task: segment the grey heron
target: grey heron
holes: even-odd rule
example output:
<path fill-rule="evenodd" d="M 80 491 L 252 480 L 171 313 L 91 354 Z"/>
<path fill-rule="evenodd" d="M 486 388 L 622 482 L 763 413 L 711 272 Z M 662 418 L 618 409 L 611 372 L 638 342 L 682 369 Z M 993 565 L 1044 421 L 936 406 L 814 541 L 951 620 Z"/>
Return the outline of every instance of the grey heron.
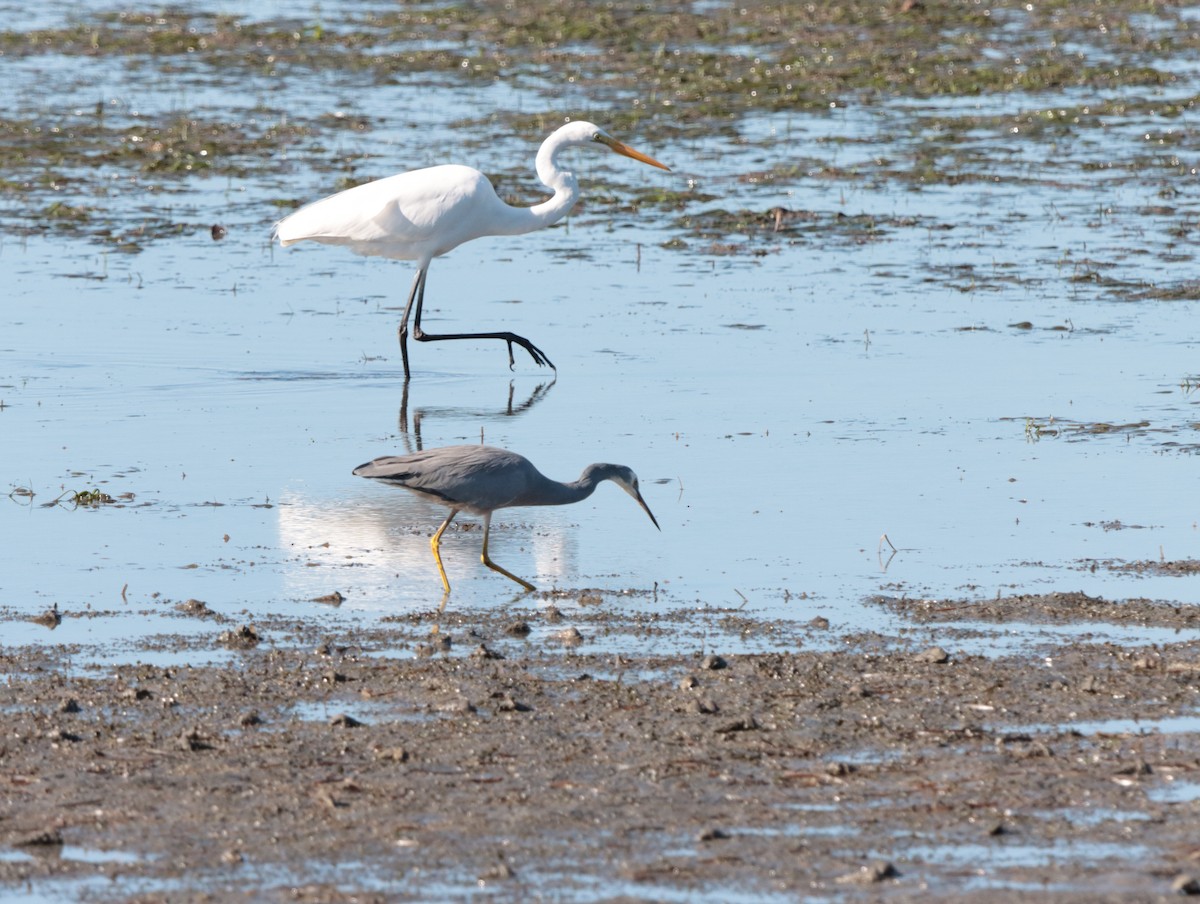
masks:
<path fill-rule="evenodd" d="M 545 476 L 525 457 L 504 449 L 478 445 L 459 445 L 430 449 L 407 455 L 381 457 L 355 468 L 353 475 L 372 479 L 403 488 L 450 509 L 450 513 L 432 537 L 431 545 L 445 591 L 449 595 L 450 587 L 439 551 L 441 536 L 458 513 L 462 511 L 482 517 L 484 527 L 481 558 L 484 565 L 518 583 L 527 591 L 536 590 L 534 586 L 493 562 L 487 553 L 491 518 L 495 510 L 508 507 L 571 504 L 588 498 L 602 481 L 610 480 L 634 498 L 657 528 L 661 529 L 640 492 L 636 475 L 627 466 L 601 463 L 587 466 L 578 480 L 570 482 L 555 481 Z"/>
<path fill-rule="evenodd" d="M 525 338 L 507 331 L 433 335 L 422 331 L 421 320 L 427 270 L 431 261 L 468 241 L 485 236 L 523 234 L 552 225 L 568 213 L 581 195 L 576 175 L 559 160 L 560 151 L 573 146 L 603 146 L 620 155 L 669 171 L 666 165 L 622 143 L 591 122 L 577 121 L 561 126 L 542 143 L 536 158 L 536 173 L 543 184 L 554 192 L 551 198 L 530 208 L 512 207 L 500 199 L 485 174 L 463 165 L 446 164 L 402 173 L 366 183 L 309 204 L 276 223 L 272 234 L 284 247 L 305 240 L 344 246 L 361 255 L 417 261 L 417 269 L 398 330 L 406 380 L 410 375 L 407 346 L 409 315 L 415 301 L 414 341 L 473 339 L 498 339 L 507 343 L 510 370 L 513 366 L 513 343 L 522 346 L 539 366 L 555 367 L 542 351 Z"/>

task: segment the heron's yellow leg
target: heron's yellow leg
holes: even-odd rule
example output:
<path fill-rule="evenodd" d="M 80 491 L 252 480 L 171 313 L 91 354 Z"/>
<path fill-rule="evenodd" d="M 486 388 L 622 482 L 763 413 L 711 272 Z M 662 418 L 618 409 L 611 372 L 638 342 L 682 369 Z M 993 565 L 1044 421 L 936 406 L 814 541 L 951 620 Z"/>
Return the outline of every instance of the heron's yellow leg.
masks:
<path fill-rule="evenodd" d="M 488 542 L 490 531 L 491 512 L 484 516 L 484 532 L 481 559 L 484 565 L 518 583 L 528 592 L 536 589 L 533 585 L 514 575 L 491 560 L 488 554 Z"/>
<path fill-rule="evenodd" d="M 448 580 L 440 555 L 439 545 L 441 536 L 458 512 L 452 510 L 448 516 L 434 535 L 431 540 L 431 546 L 444 588 L 444 592 L 448 595 L 450 592 L 450 586 Z"/>

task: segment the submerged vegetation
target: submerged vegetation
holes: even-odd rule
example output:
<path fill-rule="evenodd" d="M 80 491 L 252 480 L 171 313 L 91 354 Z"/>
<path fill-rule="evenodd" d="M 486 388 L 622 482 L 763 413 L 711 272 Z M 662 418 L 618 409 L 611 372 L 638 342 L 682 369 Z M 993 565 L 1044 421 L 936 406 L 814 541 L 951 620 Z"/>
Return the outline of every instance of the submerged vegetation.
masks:
<path fill-rule="evenodd" d="M 404 93 L 434 85 L 521 92 L 517 109 L 481 104 L 477 113 L 440 122 L 461 142 L 482 147 L 502 132 L 533 141 L 566 116 L 590 116 L 655 147 L 718 140 L 728 148 L 749 149 L 735 182 L 769 201 L 749 208 L 693 178 L 647 190 L 592 176 L 591 200 L 608 209 L 649 208 L 660 212 L 671 233 L 663 247 L 722 254 L 765 253 L 810 240 L 882 242 L 894 228 L 953 229 L 962 225 L 894 215 L 892 210 L 804 210 L 788 200 L 789 189 L 802 183 L 918 191 L 947 186 L 1011 187 L 1152 184 L 1161 205 L 1143 207 L 1144 215 L 1168 222 L 1164 255 L 1187 261 L 1198 220 L 1177 218 L 1181 194 L 1197 182 L 1197 140 L 1187 121 L 1199 98 L 1188 62 L 1200 52 L 1200 22 L 1180 3 L 1121 0 L 1109 2 L 850 2 L 834 4 L 695 4 L 557 1 L 501 5 L 480 2 L 418 3 L 340 15 L 264 18 L 213 13 L 189 5 L 77 14 L 62 26 L 0 31 L 0 60 L 59 81 L 49 97 L 86 94 L 94 67 L 148 84 L 165 78 L 181 98 L 169 110 L 103 95 L 68 108 L 26 97 L 0 116 L 0 182 L 7 201 L 0 214 L 13 233 L 51 232 L 89 237 L 116 250 L 135 252 L 152 240 L 210 230 L 176 201 L 216 178 L 227 192 L 252 184 L 272 195 L 254 206 L 262 224 L 309 196 L 290 186 L 296 167 L 325 172 L 324 187 L 344 188 L 396 168 L 370 169 L 370 134 L 390 112 L 355 104 L 362 88 L 394 86 Z M 1126 297 L 1193 298 L 1194 284 L 1120 280 L 1096 263 L 1081 280 L 1078 264 L 1063 271 L 1064 280 Z M 342 86 L 345 103 L 296 110 L 275 97 L 279 82 L 312 78 Z M 513 155 L 509 170 L 491 173 L 503 197 L 521 204 L 541 190 L 531 186 L 526 155 Z M 839 130 L 801 142 L 790 118 L 831 120 L 865 111 L 874 117 L 866 130 Z M 238 103 L 207 105 L 192 99 L 214 90 Z M 748 138 L 747 124 L 776 122 L 769 137 Z M 1022 227 L 1015 214 L 1004 228 Z"/>

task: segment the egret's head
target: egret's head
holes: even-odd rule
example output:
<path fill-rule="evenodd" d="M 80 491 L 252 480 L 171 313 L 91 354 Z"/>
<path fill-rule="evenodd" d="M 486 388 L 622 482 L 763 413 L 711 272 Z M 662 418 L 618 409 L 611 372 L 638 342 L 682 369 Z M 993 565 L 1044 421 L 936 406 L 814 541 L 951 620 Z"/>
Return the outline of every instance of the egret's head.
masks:
<path fill-rule="evenodd" d="M 605 146 L 617 154 L 669 171 L 669 167 L 653 158 L 634 149 L 618 141 L 602 129 L 596 128 L 591 139 Z"/>

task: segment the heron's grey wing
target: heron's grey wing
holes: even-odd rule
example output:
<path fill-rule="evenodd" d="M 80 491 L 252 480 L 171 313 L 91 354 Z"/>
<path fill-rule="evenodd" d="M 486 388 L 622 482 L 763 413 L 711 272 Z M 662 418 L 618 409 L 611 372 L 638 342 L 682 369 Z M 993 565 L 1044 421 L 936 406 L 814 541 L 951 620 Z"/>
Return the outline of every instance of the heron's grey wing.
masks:
<path fill-rule="evenodd" d="M 483 446 L 454 446 L 427 450 L 409 455 L 382 457 L 354 469 L 354 475 L 381 480 L 433 498 L 445 504 L 480 514 L 510 505 L 524 494 L 533 466 L 523 457 L 505 450 Z"/>

